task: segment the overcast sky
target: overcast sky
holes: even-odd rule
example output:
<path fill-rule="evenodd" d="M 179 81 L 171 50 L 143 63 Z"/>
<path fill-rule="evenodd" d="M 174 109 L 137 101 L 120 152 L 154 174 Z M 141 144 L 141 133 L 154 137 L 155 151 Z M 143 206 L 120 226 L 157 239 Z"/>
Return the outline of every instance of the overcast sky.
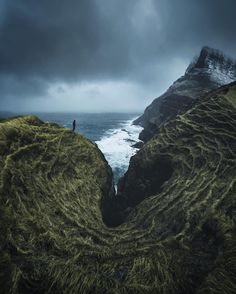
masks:
<path fill-rule="evenodd" d="M 0 110 L 21 111 L 81 111 L 88 112 L 117 111 L 142 112 L 147 105 L 169 87 L 175 79 L 183 75 L 188 64 L 204 45 L 220 49 L 236 59 L 236 20 L 235 16 L 236 8 L 236 0 L 39 0 L 0 0 Z"/>

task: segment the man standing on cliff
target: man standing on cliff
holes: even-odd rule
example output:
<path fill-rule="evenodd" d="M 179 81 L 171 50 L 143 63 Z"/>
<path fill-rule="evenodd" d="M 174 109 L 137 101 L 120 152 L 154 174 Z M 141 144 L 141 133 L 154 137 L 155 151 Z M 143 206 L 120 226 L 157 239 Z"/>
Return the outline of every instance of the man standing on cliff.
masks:
<path fill-rule="evenodd" d="M 76 120 L 73 120 L 73 125 L 72 123 L 73 127 L 73 133 L 75 131 L 76 125 Z"/>

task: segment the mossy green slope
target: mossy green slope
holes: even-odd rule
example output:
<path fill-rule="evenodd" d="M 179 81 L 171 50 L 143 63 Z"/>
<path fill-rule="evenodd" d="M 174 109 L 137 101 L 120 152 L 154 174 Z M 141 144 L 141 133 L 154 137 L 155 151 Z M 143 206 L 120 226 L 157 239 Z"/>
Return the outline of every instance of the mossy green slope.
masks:
<path fill-rule="evenodd" d="M 131 221 L 141 228 L 150 228 L 150 223 L 155 224 L 149 234 L 160 244 L 166 244 L 165 248 L 171 248 L 176 241 L 179 247 L 179 261 L 186 259 L 179 269 L 185 271 L 182 277 L 188 277 L 189 289 L 186 293 L 236 293 L 236 227 L 235 222 L 236 200 L 236 82 L 207 95 L 199 100 L 191 110 L 162 126 L 157 135 L 146 144 L 131 160 L 128 172 L 120 183 L 119 191 L 127 206 L 134 206 L 140 203 L 126 221 Z M 160 174 L 165 175 L 161 180 Z M 158 177 L 152 175 L 160 173 Z"/>
<path fill-rule="evenodd" d="M 236 135 L 236 113 L 235 109 L 236 85 L 232 85 L 210 94 L 196 104 L 194 108 L 163 126 L 158 135 L 149 142 L 134 156 L 120 192 L 125 199 L 134 199 L 137 191 L 139 199 L 125 223 L 116 228 L 108 228 L 103 224 L 101 212 L 101 203 L 113 197 L 113 191 L 111 171 L 101 153 L 94 144 L 67 129 L 59 128 L 56 124 L 43 123 L 35 117 L 21 117 L 0 123 L 0 162 L 1 168 L 0 213 L 1 245 L 0 268 L 0 284 L 3 293 L 181 293 L 235 293 L 236 257 L 235 197 L 236 181 L 235 173 L 236 159 L 235 143 Z M 150 170 L 158 176 L 159 162 L 164 170 L 166 160 L 169 171 L 161 181 L 155 177 L 149 178 Z"/>
<path fill-rule="evenodd" d="M 112 173 L 102 154 L 95 145 L 81 136 L 73 133 L 67 129 L 59 128 L 56 124 L 44 123 L 35 117 L 30 116 L 13 119 L 0 123 L 1 181 L 0 199 L 1 203 L 1 261 L 0 284 L 8 293 L 27 292 L 43 292 L 50 289 L 55 284 L 63 288 L 62 281 L 68 285 L 64 287 L 69 291 L 71 280 L 67 275 L 76 275 L 77 279 L 81 279 L 80 272 L 85 266 L 74 261 L 82 259 L 93 258 L 93 251 L 98 255 L 105 251 L 100 242 L 100 230 L 104 228 L 100 210 L 100 203 L 102 195 L 112 193 Z M 81 287 L 84 282 L 80 281 Z M 107 246 L 106 241 L 103 246 Z"/>

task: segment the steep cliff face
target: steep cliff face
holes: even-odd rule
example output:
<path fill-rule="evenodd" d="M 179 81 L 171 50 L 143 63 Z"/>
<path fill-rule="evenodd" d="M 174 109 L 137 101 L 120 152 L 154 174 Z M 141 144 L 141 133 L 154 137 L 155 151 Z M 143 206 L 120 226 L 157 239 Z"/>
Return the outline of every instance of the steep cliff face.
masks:
<path fill-rule="evenodd" d="M 185 294 L 202 293 L 235 294 L 236 256 L 236 230 L 235 221 L 236 199 L 236 177 L 235 173 L 236 159 L 235 141 L 236 137 L 236 83 L 211 93 L 200 99 L 192 109 L 161 127 L 159 134 L 151 140 L 132 158 L 130 167 L 119 190 L 124 200 L 123 207 L 131 207 L 124 223 L 115 228 L 108 228 L 102 221 L 101 208 L 104 214 L 104 202 L 114 199 L 111 171 L 101 153 L 96 146 L 79 135 L 53 124 L 43 123 L 35 117 L 24 117 L 0 122 L 0 185 L 0 284 L 2 293 L 162 293 Z M 114 214 L 110 210 L 110 218 Z"/>
<path fill-rule="evenodd" d="M 189 261 L 192 265 L 190 277 L 196 275 L 195 279 L 200 280 L 195 293 L 234 293 L 236 284 L 234 279 L 236 268 L 233 264 L 236 260 L 236 253 L 235 248 L 236 240 L 236 123 L 236 82 L 206 95 L 197 101 L 195 106 L 184 114 L 165 124 L 160 128 L 159 133 L 150 140 L 131 160 L 128 171 L 120 183 L 119 191 L 128 206 L 135 206 L 140 203 L 126 221 L 139 221 L 139 226 L 145 229 L 150 228 L 150 222 L 154 223 L 152 234 L 162 242 L 173 239 L 179 244 L 184 244 Z M 180 254 L 180 260 L 185 258 Z M 143 212 L 142 221 L 139 219 Z"/>
<path fill-rule="evenodd" d="M 207 47 L 203 47 L 198 57 L 190 64 L 185 73 L 185 75 L 180 78 L 161 96 L 155 99 L 146 109 L 143 115 L 133 123 L 141 125 L 145 128 L 144 129 L 139 138 L 147 142 L 156 132 L 161 124 L 192 107 L 195 99 L 205 93 L 236 80 L 236 61 L 226 56 L 220 51 Z"/>

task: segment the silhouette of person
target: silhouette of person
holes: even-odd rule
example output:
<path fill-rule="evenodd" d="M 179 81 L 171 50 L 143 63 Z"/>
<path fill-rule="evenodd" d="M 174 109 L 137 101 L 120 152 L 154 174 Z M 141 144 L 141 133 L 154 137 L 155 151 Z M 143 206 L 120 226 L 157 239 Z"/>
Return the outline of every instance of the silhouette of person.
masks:
<path fill-rule="evenodd" d="M 73 120 L 73 133 L 75 131 L 76 125 L 76 120 Z"/>

